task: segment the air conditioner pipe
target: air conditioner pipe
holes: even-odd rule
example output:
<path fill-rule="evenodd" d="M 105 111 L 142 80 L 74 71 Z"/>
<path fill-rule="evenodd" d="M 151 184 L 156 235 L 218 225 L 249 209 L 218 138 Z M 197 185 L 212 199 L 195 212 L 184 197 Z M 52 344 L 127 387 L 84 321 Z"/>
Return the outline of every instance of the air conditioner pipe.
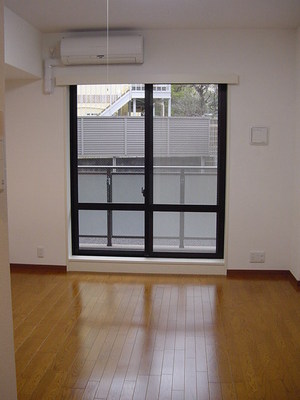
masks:
<path fill-rule="evenodd" d="M 59 66 L 63 66 L 60 59 L 49 58 L 44 61 L 44 93 L 47 94 L 52 94 L 54 90 L 55 85 L 55 81 L 53 67 Z"/>

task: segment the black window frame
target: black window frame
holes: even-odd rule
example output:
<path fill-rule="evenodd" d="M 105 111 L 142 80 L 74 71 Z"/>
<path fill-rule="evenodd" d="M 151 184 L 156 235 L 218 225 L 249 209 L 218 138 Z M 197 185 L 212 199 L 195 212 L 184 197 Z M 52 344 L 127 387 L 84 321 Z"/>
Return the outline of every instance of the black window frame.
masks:
<path fill-rule="evenodd" d="M 145 202 L 140 204 L 134 203 L 78 203 L 78 156 L 77 133 L 77 86 L 70 86 L 70 159 L 71 206 L 71 223 L 72 255 L 93 256 L 114 256 L 137 257 L 168 258 L 189 258 L 224 259 L 225 221 L 226 163 L 227 111 L 227 84 L 218 84 L 218 130 L 217 163 L 217 201 L 215 205 L 153 204 L 153 84 L 145 84 L 145 194 Z M 145 220 L 145 243 L 144 250 L 95 249 L 79 248 L 79 210 L 92 210 L 119 211 L 123 210 L 134 211 L 143 211 Z M 216 252 L 207 252 L 153 251 L 153 212 L 175 212 L 216 213 Z"/>

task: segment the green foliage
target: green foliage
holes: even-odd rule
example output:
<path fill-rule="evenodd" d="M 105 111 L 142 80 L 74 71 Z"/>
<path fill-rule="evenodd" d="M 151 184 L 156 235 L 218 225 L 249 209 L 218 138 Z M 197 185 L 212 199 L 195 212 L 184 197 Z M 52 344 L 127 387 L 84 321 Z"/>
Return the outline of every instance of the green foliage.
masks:
<path fill-rule="evenodd" d="M 177 84 L 172 86 L 172 116 L 200 116 L 208 115 L 212 117 L 217 117 L 218 93 L 218 89 L 217 85 L 209 84 Z"/>

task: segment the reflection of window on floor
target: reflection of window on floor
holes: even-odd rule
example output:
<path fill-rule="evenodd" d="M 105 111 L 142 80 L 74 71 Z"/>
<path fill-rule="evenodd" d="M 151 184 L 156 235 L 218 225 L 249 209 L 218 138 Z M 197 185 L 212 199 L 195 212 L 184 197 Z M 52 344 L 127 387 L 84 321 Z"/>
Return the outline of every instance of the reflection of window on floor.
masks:
<path fill-rule="evenodd" d="M 154 85 L 130 84 L 124 85 L 88 85 L 72 87 L 70 91 L 71 116 L 72 228 L 73 254 L 95 254 L 199 257 L 223 257 L 225 185 L 226 94 L 226 85 L 174 84 Z"/>

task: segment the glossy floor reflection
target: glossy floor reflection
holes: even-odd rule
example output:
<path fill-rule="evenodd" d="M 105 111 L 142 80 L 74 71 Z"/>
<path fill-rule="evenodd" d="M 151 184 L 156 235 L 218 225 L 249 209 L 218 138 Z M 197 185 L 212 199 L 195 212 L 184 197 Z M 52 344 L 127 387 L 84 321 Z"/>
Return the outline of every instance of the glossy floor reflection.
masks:
<path fill-rule="evenodd" d="M 245 400 L 267 399 L 300 399 L 300 295 L 286 279 L 250 280 L 229 279 L 224 277 L 142 276 L 47 273 L 40 274 L 19 272 L 12 274 L 12 288 L 18 392 L 19 400 L 26 399 L 176 399 L 238 399 Z"/>

